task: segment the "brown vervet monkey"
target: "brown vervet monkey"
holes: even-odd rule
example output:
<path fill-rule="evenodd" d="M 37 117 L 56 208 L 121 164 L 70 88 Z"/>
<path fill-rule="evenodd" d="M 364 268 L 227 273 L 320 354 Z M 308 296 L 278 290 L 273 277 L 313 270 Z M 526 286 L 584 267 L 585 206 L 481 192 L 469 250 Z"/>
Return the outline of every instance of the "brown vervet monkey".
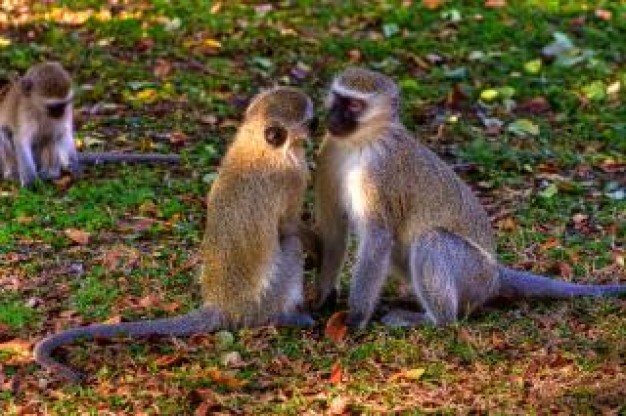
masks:
<path fill-rule="evenodd" d="M 206 227 L 201 251 L 202 261 L 200 280 L 203 304 L 200 308 L 185 315 L 164 319 L 107 325 L 101 324 L 71 329 L 43 339 L 34 349 L 35 360 L 44 367 L 70 380 L 79 381 L 82 375 L 51 358 L 52 350 L 81 338 L 108 338 L 118 336 L 141 337 L 153 335 L 172 336 L 183 336 L 214 331 L 221 328 L 235 328 L 271 324 L 291 326 L 309 326 L 314 323 L 310 315 L 300 312 L 303 302 L 303 263 L 301 243 L 298 236 L 299 216 L 308 177 L 308 168 L 305 160 L 304 143 L 309 137 L 309 124 L 313 116 L 312 102 L 305 94 L 295 89 L 282 87 L 269 90 L 256 96 L 247 109 L 243 123 L 222 162 L 219 174 L 208 195 Z"/>
<path fill-rule="evenodd" d="M 35 65 L 28 70 L 24 76 L 12 84 L 0 105 L 0 179 L 19 179 L 22 186 L 29 186 L 37 179 L 57 179 L 63 169 L 75 174 L 79 172 L 81 165 L 111 162 L 152 162 L 175 163 L 179 161 L 179 157 L 175 155 L 97 153 L 77 153 L 73 136 L 73 93 L 70 74 L 57 62 L 46 62 Z"/>
<path fill-rule="evenodd" d="M 584 285 L 562 282 L 505 267 L 497 263 L 494 237 L 487 214 L 468 186 L 438 157 L 414 138 L 401 123 L 399 115 L 399 89 L 391 79 L 379 73 L 359 68 L 349 68 L 334 79 L 328 97 L 328 132 L 320 151 L 315 189 L 316 195 L 316 220 L 322 243 L 322 262 L 317 293 L 318 307 L 337 298 L 338 277 L 346 248 L 346 238 L 349 226 L 356 232 L 359 242 L 357 257 L 350 285 L 348 326 L 358 329 L 366 326 L 379 300 L 381 290 L 391 269 L 405 278 L 425 312 L 420 313 L 394 309 L 383 317 L 383 323 L 393 326 L 412 326 L 424 323 L 443 325 L 454 322 L 495 297 L 518 298 L 567 298 L 572 296 L 613 294 L 626 291 L 626 285 Z"/>

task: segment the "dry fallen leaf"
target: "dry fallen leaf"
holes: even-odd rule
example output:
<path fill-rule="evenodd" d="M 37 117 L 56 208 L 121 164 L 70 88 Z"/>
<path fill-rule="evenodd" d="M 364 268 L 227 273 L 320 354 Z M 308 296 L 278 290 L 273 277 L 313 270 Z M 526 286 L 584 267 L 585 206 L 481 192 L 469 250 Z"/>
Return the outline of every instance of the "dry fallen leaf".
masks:
<path fill-rule="evenodd" d="M 248 383 L 244 380 L 238 379 L 232 375 L 224 372 L 216 368 L 213 368 L 208 371 L 208 375 L 211 380 L 216 383 L 229 388 L 233 389 L 237 389 L 243 387 Z"/>
<path fill-rule="evenodd" d="M 610 159 L 606 159 L 600 163 L 599 168 L 606 173 L 613 173 L 626 172 L 626 162 L 622 162 L 614 160 L 609 158 Z"/>
<path fill-rule="evenodd" d="M 64 230 L 65 235 L 71 240 L 76 243 L 82 245 L 86 245 L 89 243 L 90 233 L 77 229 L 69 228 Z"/>
<path fill-rule="evenodd" d="M 515 220 L 511 217 L 506 217 L 497 221 L 496 226 L 498 229 L 506 231 L 513 231 L 517 229 L 517 224 Z"/>
<path fill-rule="evenodd" d="M 350 62 L 355 63 L 360 62 L 362 56 L 361 52 L 357 49 L 353 49 L 349 51 L 348 52 L 348 58 Z"/>
<path fill-rule="evenodd" d="M 444 0 L 423 0 L 423 5 L 427 8 L 433 10 L 438 8 L 442 5 L 443 1 Z"/>
<path fill-rule="evenodd" d="M 169 134 L 169 143 L 175 146 L 181 146 L 185 145 L 189 138 L 189 136 L 183 132 L 179 131 L 174 131 Z"/>
<path fill-rule="evenodd" d="M 331 369 L 330 376 L 329 380 L 331 384 L 336 385 L 340 384 L 341 383 L 342 375 L 342 369 L 340 361 L 335 361 L 332 366 Z"/>
<path fill-rule="evenodd" d="M 612 12 L 608 10 L 602 9 L 596 9 L 595 12 L 595 16 L 602 20 L 606 21 L 610 21 L 612 18 Z"/>
<path fill-rule="evenodd" d="M 163 302 L 162 296 L 160 294 L 156 293 L 151 293 L 138 300 L 139 307 L 140 306 L 144 308 L 150 308 L 155 307 L 159 305 Z"/>
<path fill-rule="evenodd" d="M 335 313 L 331 316 L 327 322 L 325 329 L 325 336 L 337 343 L 343 341 L 346 335 L 347 331 L 347 327 L 345 323 L 347 316 L 347 311 L 341 311 Z"/>
<path fill-rule="evenodd" d="M 195 403 L 200 402 L 194 413 L 194 416 L 204 416 L 214 414 L 214 412 L 220 408 L 220 399 L 218 394 L 212 390 L 208 388 L 199 388 L 194 390 L 190 394 L 190 400 Z"/>
<path fill-rule="evenodd" d="M 572 268 L 568 263 L 564 262 L 558 262 L 558 267 L 560 276 L 564 279 L 566 280 L 570 280 L 573 276 L 573 272 Z"/>
<path fill-rule="evenodd" d="M 171 73 L 172 69 L 172 63 L 162 58 L 158 58 L 155 63 L 152 70 L 156 78 L 162 79 L 166 78 Z"/>
<path fill-rule="evenodd" d="M 170 367 L 179 363 L 185 358 L 185 354 L 179 352 L 175 352 L 177 353 L 162 356 L 155 360 L 155 365 L 161 368 L 166 367 Z"/>
<path fill-rule="evenodd" d="M 10 358 L 3 358 L 3 363 L 11 365 L 22 364 L 28 363 L 32 361 L 32 356 L 31 351 L 32 343 L 28 341 L 21 339 L 16 338 L 14 339 L 0 344 L 0 351 L 10 354 Z"/>
<path fill-rule="evenodd" d="M 532 114 L 540 114 L 549 111 L 551 108 L 550 104 L 547 99 L 541 96 L 536 96 L 520 103 L 517 108 L 517 111 Z"/>
<path fill-rule="evenodd" d="M 506 6 L 506 0 L 485 0 L 484 6 L 488 8 L 501 8 Z"/>

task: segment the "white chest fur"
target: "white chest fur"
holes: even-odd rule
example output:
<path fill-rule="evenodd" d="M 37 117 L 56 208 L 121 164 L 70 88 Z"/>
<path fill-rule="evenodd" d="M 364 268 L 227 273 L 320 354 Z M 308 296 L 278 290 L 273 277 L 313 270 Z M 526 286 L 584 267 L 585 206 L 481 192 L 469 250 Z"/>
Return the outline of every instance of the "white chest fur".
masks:
<path fill-rule="evenodd" d="M 369 158 L 369 151 L 365 150 L 353 151 L 346 155 L 342 162 L 340 172 L 342 187 L 342 200 L 345 209 L 352 223 L 356 225 L 360 223 L 366 216 L 367 200 L 365 192 L 365 181 Z"/>

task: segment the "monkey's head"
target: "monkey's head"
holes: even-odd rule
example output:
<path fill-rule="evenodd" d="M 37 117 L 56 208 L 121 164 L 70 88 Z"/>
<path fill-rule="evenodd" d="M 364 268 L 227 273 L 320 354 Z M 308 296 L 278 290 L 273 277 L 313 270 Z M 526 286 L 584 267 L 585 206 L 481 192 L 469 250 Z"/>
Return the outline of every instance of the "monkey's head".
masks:
<path fill-rule="evenodd" d="M 25 96 L 30 98 L 32 104 L 44 112 L 49 117 L 55 119 L 61 119 L 65 114 L 65 110 L 71 102 L 73 98 L 71 83 L 71 78 L 68 72 L 57 62 L 45 62 L 32 66 L 21 79 L 20 84 L 22 91 Z"/>
<path fill-rule="evenodd" d="M 304 142 L 309 139 L 316 122 L 314 115 L 312 101 L 307 95 L 297 89 L 286 87 L 277 87 L 261 93 L 254 97 L 249 105 L 245 115 L 244 125 L 252 126 L 253 139 L 257 145 L 288 158 L 294 162 L 296 158 L 301 164 L 304 157 Z"/>
<path fill-rule="evenodd" d="M 380 73 L 359 67 L 350 67 L 338 75 L 333 81 L 326 103 L 328 108 L 327 127 L 331 135 L 338 138 L 347 138 L 352 134 L 375 120 L 397 121 L 399 112 L 399 92 L 398 88 L 392 79 Z"/>

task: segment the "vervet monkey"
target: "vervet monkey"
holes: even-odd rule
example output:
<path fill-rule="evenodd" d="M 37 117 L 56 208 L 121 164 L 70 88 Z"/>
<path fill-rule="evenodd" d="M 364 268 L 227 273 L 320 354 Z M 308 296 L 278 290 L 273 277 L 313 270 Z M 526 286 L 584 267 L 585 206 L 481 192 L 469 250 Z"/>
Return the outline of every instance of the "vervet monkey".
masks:
<path fill-rule="evenodd" d="M 400 95 L 397 85 L 385 75 L 361 68 L 348 68 L 334 79 L 327 100 L 328 111 L 327 132 L 320 151 L 315 189 L 316 220 L 322 243 L 322 262 L 317 293 L 318 305 L 332 301 L 338 290 L 338 277 L 346 248 L 346 237 L 350 227 L 355 231 L 359 241 L 357 257 L 350 283 L 348 325 L 356 330 L 366 326 L 379 300 L 381 289 L 392 269 L 406 279 L 425 313 L 393 310 L 383 317 L 383 323 L 395 326 L 411 326 L 425 323 L 443 325 L 454 322 L 495 297 L 518 298 L 567 298 L 572 296 L 613 294 L 626 291 L 626 285 L 582 285 L 558 281 L 520 271 L 513 270 L 497 263 L 494 237 L 487 214 L 468 186 L 436 155 L 417 141 L 404 127 L 399 118 Z"/>
<path fill-rule="evenodd" d="M 19 179 L 22 186 L 29 186 L 37 179 L 53 179 L 59 177 L 62 169 L 77 174 L 81 165 L 110 162 L 154 162 L 175 163 L 179 161 L 179 157 L 175 155 L 96 153 L 81 154 L 77 152 L 73 137 L 73 93 L 70 74 L 57 62 L 45 62 L 32 66 L 24 76 L 12 84 L 0 105 L 0 179 Z"/>
<path fill-rule="evenodd" d="M 80 380 L 80 374 L 53 359 L 50 354 L 58 347 L 82 338 L 88 339 L 118 336 L 141 337 L 153 335 L 172 336 L 185 336 L 213 331 L 222 328 L 235 328 L 269 324 L 293 326 L 310 326 L 314 322 L 309 315 L 300 311 L 303 303 L 303 263 L 301 243 L 298 236 L 299 216 L 308 177 L 308 171 L 304 151 L 304 143 L 309 135 L 309 123 L 313 116 L 313 102 L 303 93 L 293 88 L 279 87 L 257 95 L 250 104 L 235 139 L 224 158 L 217 178 L 208 194 L 206 227 L 201 251 L 202 263 L 200 281 L 203 304 L 200 308 L 185 315 L 164 319 L 74 328 L 46 338 L 36 345 L 34 352 L 35 360 L 44 367 L 70 380 Z"/>

